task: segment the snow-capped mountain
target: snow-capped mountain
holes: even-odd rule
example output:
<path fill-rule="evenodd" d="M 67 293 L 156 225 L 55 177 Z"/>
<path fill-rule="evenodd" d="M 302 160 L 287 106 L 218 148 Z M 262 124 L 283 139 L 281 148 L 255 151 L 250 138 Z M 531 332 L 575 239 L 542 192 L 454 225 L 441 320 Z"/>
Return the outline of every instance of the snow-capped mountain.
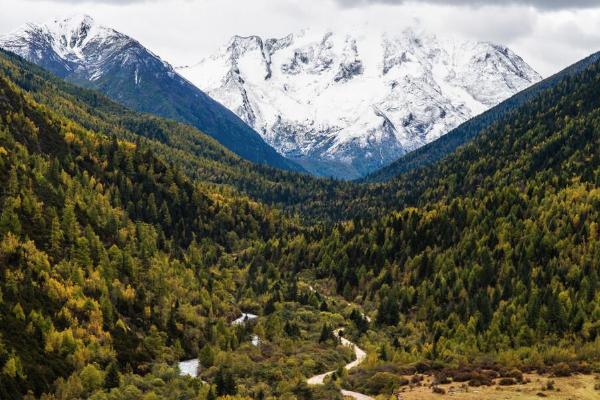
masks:
<path fill-rule="evenodd" d="M 519 57 L 506 47 L 490 43 L 441 38 L 413 29 L 408 29 L 397 35 L 370 32 L 352 33 L 306 31 L 277 39 L 264 39 L 257 36 L 245 37 L 236 36 L 216 53 L 195 65 L 177 68 L 180 73 L 234 112 L 261 134 L 264 139 L 282 154 L 298 162 L 313 173 L 344 178 L 354 178 L 364 175 L 441 136 L 465 121 L 540 80 L 540 76 Z"/>
<path fill-rule="evenodd" d="M 74 74 L 84 79 L 97 80 L 109 71 L 111 63 L 118 57 L 121 64 L 133 63 L 145 50 L 130 38 L 114 30 L 97 25 L 92 18 L 86 15 L 79 15 L 68 18 L 59 19 L 40 25 L 29 23 L 0 38 L 0 47 L 13 52 L 45 68 L 62 77 Z"/>
<path fill-rule="evenodd" d="M 42 24 L 28 24 L 0 38 L 0 47 L 13 52 L 67 80 L 89 88 L 97 89 L 117 101 L 138 111 L 151 113 L 189 123 L 215 138 L 225 146 L 242 157 L 258 163 L 267 163 L 278 168 L 301 170 L 299 166 L 281 156 L 258 135 L 255 131 L 229 110 L 211 98 L 177 73 L 169 64 L 130 37 L 114 30 L 97 24 L 90 16 L 77 15 L 63 19 L 58 19 Z"/>

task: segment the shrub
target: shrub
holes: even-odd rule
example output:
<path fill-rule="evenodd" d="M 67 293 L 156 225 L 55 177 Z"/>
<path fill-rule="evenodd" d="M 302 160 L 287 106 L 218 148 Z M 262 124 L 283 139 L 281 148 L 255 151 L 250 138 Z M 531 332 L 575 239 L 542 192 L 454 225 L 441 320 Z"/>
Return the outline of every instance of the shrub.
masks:
<path fill-rule="evenodd" d="M 500 376 L 504 378 L 513 378 L 518 381 L 521 382 L 523 381 L 523 374 L 520 370 L 516 369 L 513 369 L 509 370 L 505 370 L 501 371 Z"/>
<path fill-rule="evenodd" d="M 437 386 L 435 386 L 432 388 L 432 392 L 438 394 L 444 394 L 447 392 L 444 389 Z"/>
<path fill-rule="evenodd" d="M 442 371 L 441 371 L 434 374 L 434 384 L 446 384 L 450 383 L 450 381 L 446 373 Z"/>
<path fill-rule="evenodd" d="M 543 390 L 555 390 L 555 382 L 553 380 L 549 380 L 543 388 Z"/>
<path fill-rule="evenodd" d="M 410 382 L 406 378 L 387 372 L 379 372 L 374 374 L 366 385 L 369 393 L 390 393 L 397 387 L 406 385 Z"/>
<path fill-rule="evenodd" d="M 488 386 L 492 384 L 492 379 L 489 377 L 481 373 L 474 372 L 472 373 L 471 374 L 471 378 L 468 382 L 469 387 L 470 386 L 476 387 L 483 386 Z"/>
<path fill-rule="evenodd" d="M 502 376 L 501 375 L 501 374 L 494 370 L 482 370 L 481 373 L 482 374 L 491 379 L 495 379 Z"/>
<path fill-rule="evenodd" d="M 572 372 L 571 368 L 568 364 L 564 363 L 560 363 L 556 365 L 555 365 L 552 370 L 552 375 L 556 377 L 566 377 L 571 376 Z"/>
<path fill-rule="evenodd" d="M 429 371 L 432 367 L 431 363 L 430 363 L 426 361 L 422 361 L 415 364 L 414 367 L 417 372 L 422 373 Z"/>
<path fill-rule="evenodd" d="M 517 382 L 514 378 L 504 377 L 499 380 L 498 384 L 502 386 L 508 386 L 517 384 Z"/>
<path fill-rule="evenodd" d="M 468 385 L 474 387 L 484 386 L 488 386 L 492 384 L 492 381 L 486 377 L 477 377 L 479 378 L 474 378 L 470 380 L 469 379 Z"/>
<path fill-rule="evenodd" d="M 466 382 L 472 379 L 473 377 L 473 373 L 469 371 L 457 371 L 452 374 L 452 377 L 453 381 L 458 382 Z"/>

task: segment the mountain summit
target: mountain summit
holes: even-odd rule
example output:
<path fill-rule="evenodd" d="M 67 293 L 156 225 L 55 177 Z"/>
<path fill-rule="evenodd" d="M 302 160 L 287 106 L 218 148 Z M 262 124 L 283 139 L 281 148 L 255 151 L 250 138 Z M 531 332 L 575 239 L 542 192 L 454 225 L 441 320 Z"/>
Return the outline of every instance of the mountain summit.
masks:
<path fill-rule="evenodd" d="M 41 25 L 29 23 L 8 34 L 0 39 L 0 46 L 17 54 L 51 71 L 61 77 L 75 76 L 81 79 L 99 80 L 108 70 L 108 66 L 115 61 L 114 57 L 121 57 L 121 61 L 134 61 L 136 52 L 139 56 L 143 48 L 139 44 L 128 37 L 116 31 L 99 25 L 88 15 L 76 15 L 63 19 L 56 19 Z"/>
<path fill-rule="evenodd" d="M 278 39 L 236 36 L 218 52 L 195 65 L 177 68 L 180 73 L 230 109 L 262 135 L 264 139 L 282 154 L 298 162 L 313 173 L 344 178 L 356 178 L 388 164 L 401 156 L 438 138 L 468 119 L 486 110 L 541 79 L 539 75 L 518 56 L 506 47 L 490 43 L 441 38 L 413 29 L 408 29 L 397 35 L 371 32 L 353 33 L 305 31 Z"/>
<path fill-rule="evenodd" d="M 77 15 L 68 18 L 53 20 L 43 24 L 28 24 L 0 38 L 0 47 L 13 52 L 67 80 L 85 87 L 99 90 L 118 102 L 138 111 L 151 113 L 188 123 L 213 137 L 229 149 L 240 156 L 256 163 L 267 164 L 283 169 L 302 170 L 299 166 L 281 156 L 260 137 L 256 132 L 233 113 L 207 95 L 181 76 L 166 62 L 130 37 L 114 30 L 100 25 L 87 15 Z"/>

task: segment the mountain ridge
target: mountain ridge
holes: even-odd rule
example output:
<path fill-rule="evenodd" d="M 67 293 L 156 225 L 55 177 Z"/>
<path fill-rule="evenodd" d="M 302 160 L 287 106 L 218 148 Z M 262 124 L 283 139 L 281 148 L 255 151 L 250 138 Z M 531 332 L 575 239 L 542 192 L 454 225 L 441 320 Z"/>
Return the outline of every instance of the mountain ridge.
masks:
<path fill-rule="evenodd" d="M 27 24 L 0 38 L 0 47 L 13 52 L 69 81 L 85 87 L 99 90 L 120 103 L 138 111 L 151 113 L 191 124 L 216 139 L 226 147 L 245 159 L 258 163 L 266 163 L 279 168 L 303 172 L 301 167 L 279 155 L 276 151 L 263 141 L 261 137 L 233 113 L 182 77 L 167 63 L 136 40 L 113 29 L 99 25 L 89 15 L 76 15 L 65 19 L 58 19 L 42 24 Z"/>

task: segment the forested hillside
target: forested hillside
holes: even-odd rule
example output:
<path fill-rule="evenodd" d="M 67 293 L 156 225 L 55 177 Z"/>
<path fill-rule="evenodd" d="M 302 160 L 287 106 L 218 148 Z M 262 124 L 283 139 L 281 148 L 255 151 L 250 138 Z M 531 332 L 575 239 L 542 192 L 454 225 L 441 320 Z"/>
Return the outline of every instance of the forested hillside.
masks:
<path fill-rule="evenodd" d="M 130 112 L 100 96 L 62 83 L 14 56 L 1 55 L 0 64 L 0 398 L 91 399 L 209 399 L 229 395 L 239 398 L 340 399 L 339 384 L 371 395 L 392 393 L 406 373 L 452 371 L 476 366 L 503 371 L 589 372 L 600 369 L 600 97 L 600 67 L 597 63 L 553 86 L 514 111 L 509 122 L 489 127 L 468 144 L 436 164 L 408 172 L 385 184 L 361 185 L 317 179 L 256 166 L 241 160 L 196 130 L 169 121 Z M 322 387 L 307 386 L 306 378 L 346 364 L 353 356 L 331 333 L 338 327 L 345 327 L 345 335 L 369 351 L 368 360 L 348 374 L 342 368 Z M 178 376 L 177 361 L 200 357 L 200 379 Z M 258 315 L 254 323 L 230 324 L 244 311 Z"/>
<path fill-rule="evenodd" d="M 14 398 L 29 389 L 38 394 L 51 388 L 57 377 L 70 377 L 76 381 L 58 382 L 56 387 L 59 399 L 90 395 L 102 368 L 147 372 L 155 361 L 173 362 L 209 338 L 210 332 L 204 329 L 213 318 L 233 316 L 238 312 L 233 299 L 238 283 L 236 253 L 274 236 L 285 238 L 296 230 L 293 225 L 281 220 L 277 213 L 245 198 L 216 192 L 198 182 L 194 183 L 179 170 L 158 159 L 142 146 L 93 133 L 34 101 L 3 74 L 0 80 L 0 176 L 2 191 L 2 212 L 0 216 L 0 265 L 2 276 L 0 303 L 0 356 L 3 372 L 0 376 L 0 398 Z M 215 341 L 232 334 L 226 329 Z"/>
<path fill-rule="evenodd" d="M 342 199 L 350 200 L 358 186 L 345 182 L 317 178 L 302 174 L 293 173 L 263 165 L 253 164 L 234 155 L 207 135 L 188 125 L 132 111 L 110 100 L 99 93 L 70 84 L 13 54 L 0 50 L 0 68 L 14 83 L 27 92 L 39 103 L 49 107 L 58 114 L 98 133 L 114 135 L 118 138 L 134 142 L 139 141 L 150 147 L 165 160 L 175 164 L 192 179 L 230 186 L 261 202 L 278 206 L 292 213 L 299 213 L 304 217 L 317 216 L 321 218 L 342 218 L 344 212 Z"/>

